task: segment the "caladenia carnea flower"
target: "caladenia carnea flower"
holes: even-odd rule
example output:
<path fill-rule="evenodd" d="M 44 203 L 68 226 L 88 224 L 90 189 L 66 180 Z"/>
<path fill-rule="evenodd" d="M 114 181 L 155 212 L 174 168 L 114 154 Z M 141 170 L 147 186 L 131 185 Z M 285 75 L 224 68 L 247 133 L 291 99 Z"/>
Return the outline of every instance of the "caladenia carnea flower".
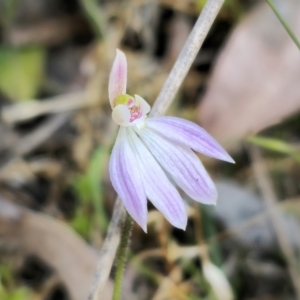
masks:
<path fill-rule="evenodd" d="M 203 129 L 194 123 L 175 117 L 155 117 L 147 118 L 150 108 L 149 104 L 141 97 L 137 95 L 131 96 L 126 94 L 127 76 L 127 61 L 124 53 L 117 49 L 117 54 L 113 64 L 109 80 L 109 98 L 112 110 L 112 118 L 120 126 L 117 138 L 112 153 L 109 166 L 110 176 L 113 186 L 132 218 L 146 231 L 147 227 L 147 198 L 164 215 L 173 226 L 182 229 L 186 229 L 187 215 L 182 198 L 172 182 L 176 183 L 187 195 L 199 202 L 206 204 L 216 204 L 217 198 L 217 192 L 213 182 L 193 150 L 212 157 L 229 162 L 234 162 L 224 149 Z"/>

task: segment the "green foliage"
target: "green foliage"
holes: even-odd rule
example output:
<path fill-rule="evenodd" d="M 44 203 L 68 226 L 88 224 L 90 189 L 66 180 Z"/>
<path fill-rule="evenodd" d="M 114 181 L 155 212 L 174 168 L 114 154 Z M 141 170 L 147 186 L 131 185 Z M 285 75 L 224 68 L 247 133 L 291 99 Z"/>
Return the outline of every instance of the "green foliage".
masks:
<path fill-rule="evenodd" d="M 83 209 L 79 208 L 76 212 L 74 217 L 70 223 L 70 224 L 82 237 L 87 238 L 89 237 L 91 231 L 92 225 L 92 221 L 89 216 L 89 213 L 87 212 Z"/>
<path fill-rule="evenodd" d="M 212 237 L 214 237 L 217 235 L 217 230 L 215 221 L 212 214 L 212 209 L 210 206 L 200 205 L 199 208 L 201 211 L 201 217 L 203 232 L 205 239 L 209 241 L 210 257 L 211 257 L 214 264 L 219 267 L 221 266 L 223 261 L 221 252 L 219 244 L 217 239 Z"/>
<path fill-rule="evenodd" d="M 1 26 L 8 26 L 11 22 L 17 10 L 16 9 L 17 5 L 19 4 L 20 0 L 6 0 L 4 1 L 0 1 L 0 22 Z"/>
<path fill-rule="evenodd" d="M 45 53 L 42 48 L 35 47 L 31 48 L 17 49 L 0 48 L 0 90 L 13 100 L 19 101 L 28 99 L 35 97 L 41 85 L 43 76 L 43 69 L 45 57 Z"/>
<path fill-rule="evenodd" d="M 87 17 L 90 23 L 95 34 L 98 38 L 98 39 L 102 39 L 104 35 L 104 32 L 103 17 L 97 0 L 80 0 L 80 2 Z"/>
<path fill-rule="evenodd" d="M 159 285 L 159 281 L 158 277 L 155 272 L 142 261 L 141 261 L 135 257 L 132 253 L 128 254 L 131 256 L 130 259 L 132 264 L 135 268 L 137 272 L 138 272 L 147 278 L 150 282 L 154 284 Z"/>
<path fill-rule="evenodd" d="M 85 237 L 88 237 L 92 227 L 94 226 L 99 227 L 104 231 L 107 229 L 108 221 L 104 208 L 103 189 L 101 183 L 103 180 L 104 169 L 107 164 L 109 153 L 107 148 L 101 146 L 95 150 L 95 151 L 91 158 L 89 165 L 85 173 L 77 177 L 74 182 L 73 185 L 82 203 L 79 207 L 71 224 L 75 230 Z M 90 215 L 90 211 L 92 211 L 92 216 Z"/>
<path fill-rule="evenodd" d="M 15 285 L 13 281 L 13 276 L 11 270 L 8 266 L 4 265 L 0 265 L 0 299 L 3 300 L 29 300 L 30 298 L 30 294 L 29 290 L 23 287 L 15 287 Z"/>
<path fill-rule="evenodd" d="M 202 10 L 204 7 L 207 1 L 208 0 L 196 0 L 196 5 L 199 10 Z"/>
<path fill-rule="evenodd" d="M 183 268 L 186 273 L 193 278 L 193 281 L 195 285 L 200 287 L 203 294 L 205 294 L 205 297 L 201 297 L 197 295 L 191 293 L 188 297 L 189 300 L 200 300 L 204 299 L 209 300 L 216 300 L 212 291 L 209 285 L 204 278 L 200 268 L 199 267 L 195 265 L 194 261 L 193 261 L 189 259 L 184 259 L 182 263 L 183 263 Z"/>
<path fill-rule="evenodd" d="M 30 295 L 29 291 L 25 288 L 20 287 L 15 290 L 11 291 L 7 291 L 3 288 L 0 285 L 0 299 L 3 300 L 25 300 L 30 299 Z"/>
<path fill-rule="evenodd" d="M 289 155 L 293 157 L 294 159 L 300 163 L 300 150 L 295 147 L 281 140 L 272 138 L 255 136 L 254 136 L 247 138 L 247 141 L 255 145 L 263 148 L 269 150 L 280 153 Z"/>

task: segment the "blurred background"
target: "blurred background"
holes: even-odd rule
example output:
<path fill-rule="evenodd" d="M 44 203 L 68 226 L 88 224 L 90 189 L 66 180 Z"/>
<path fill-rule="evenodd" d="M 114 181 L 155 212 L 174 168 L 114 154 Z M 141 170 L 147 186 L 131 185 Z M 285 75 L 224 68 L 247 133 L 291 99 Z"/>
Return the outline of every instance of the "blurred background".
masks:
<path fill-rule="evenodd" d="M 152 105 L 206 1 L 196 0 L 0 0 L 0 286 L 0 300 L 83 300 L 88 293 L 97 266 L 97 257 L 106 234 L 116 196 L 109 179 L 107 165 L 117 128 L 112 121 L 107 91 L 108 78 L 116 47 L 126 52 L 129 67 L 128 94 L 140 94 Z M 201 157 L 218 188 L 219 196 L 217 207 L 201 206 L 184 195 L 188 208 L 189 220 L 186 232 L 172 228 L 159 212 L 149 206 L 148 235 L 138 227 L 134 228 L 129 257 L 125 273 L 123 299 L 188 300 L 216 300 L 245 299 L 249 300 L 300 299 L 300 234 L 300 118 L 300 52 L 264 0 L 226 0 L 224 5 L 168 113 L 197 122 L 216 138 L 229 152 L 237 163 L 233 165 Z M 274 1 L 274 3 L 295 34 L 300 38 L 300 2 L 296 0 Z M 103 299 L 110 299 L 115 270 L 113 269 Z"/>

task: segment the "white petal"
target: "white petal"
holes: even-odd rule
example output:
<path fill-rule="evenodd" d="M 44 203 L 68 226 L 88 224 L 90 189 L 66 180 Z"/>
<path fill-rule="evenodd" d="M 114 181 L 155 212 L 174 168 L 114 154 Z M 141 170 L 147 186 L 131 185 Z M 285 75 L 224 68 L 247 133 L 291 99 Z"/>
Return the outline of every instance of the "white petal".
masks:
<path fill-rule="evenodd" d="M 144 184 L 145 191 L 148 198 L 158 210 L 160 210 L 163 214 L 173 226 L 183 229 L 186 229 L 187 220 L 187 216 L 183 202 L 177 190 L 170 182 L 162 169 L 144 144 L 140 140 L 132 128 L 127 128 L 131 138 L 131 145 L 137 159 L 142 176 Z"/>
<path fill-rule="evenodd" d="M 135 99 L 139 106 L 141 106 L 143 116 L 149 113 L 151 109 L 150 105 L 148 104 L 146 100 L 145 100 L 141 97 L 139 95 L 135 95 Z"/>
<path fill-rule="evenodd" d="M 116 56 L 114 61 L 113 64 L 110 75 L 109 80 L 108 90 L 110 103 L 112 108 L 114 107 L 114 101 L 118 96 L 122 94 L 126 94 L 127 76 L 127 62 L 125 54 L 121 51 L 117 49 L 116 52 Z"/>
<path fill-rule="evenodd" d="M 192 198 L 202 203 L 209 204 L 216 204 L 217 196 L 217 192 L 215 186 L 207 172 L 199 159 L 193 151 L 187 147 L 170 140 L 164 136 L 149 128 L 145 127 L 137 132 L 151 152 L 164 169 L 169 173 L 177 184 L 181 188 Z"/>
<path fill-rule="evenodd" d="M 120 104 L 116 106 L 115 106 L 112 111 L 112 119 L 119 125 L 123 126 L 127 126 L 131 125 L 130 121 L 131 115 L 129 109 L 126 105 Z"/>
<path fill-rule="evenodd" d="M 110 177 L 114 188 L 124 204 L 128 212 L 137 223 L 142 227 L 145 232 L 147 231 L 147 201 L 139 168 L 138 163 L 129 145 L 126 128 L 120 127 L 117 139 L 112 152 L 109 165 Z"/>

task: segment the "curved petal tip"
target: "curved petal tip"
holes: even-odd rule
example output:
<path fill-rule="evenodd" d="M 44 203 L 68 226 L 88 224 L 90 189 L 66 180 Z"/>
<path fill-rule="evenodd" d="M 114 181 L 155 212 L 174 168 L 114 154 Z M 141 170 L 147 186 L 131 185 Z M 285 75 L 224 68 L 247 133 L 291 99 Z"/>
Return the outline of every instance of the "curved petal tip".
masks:
<path fill-rule="evenodd" d="M 174 117 L 166 116 L 164 117 L 159 117 L 149 118 L 147 122 L 149 127 L 157 131 L 166 136 L 170 139 L 174 141 L 182 144 L 196 151 L 208 156 L 225 161 L 232 163 L 236 163 L 235 162 L 217 141 L 209 134 L 202 128 L 196 124 L 186 120 L 180 118 Z"/>

